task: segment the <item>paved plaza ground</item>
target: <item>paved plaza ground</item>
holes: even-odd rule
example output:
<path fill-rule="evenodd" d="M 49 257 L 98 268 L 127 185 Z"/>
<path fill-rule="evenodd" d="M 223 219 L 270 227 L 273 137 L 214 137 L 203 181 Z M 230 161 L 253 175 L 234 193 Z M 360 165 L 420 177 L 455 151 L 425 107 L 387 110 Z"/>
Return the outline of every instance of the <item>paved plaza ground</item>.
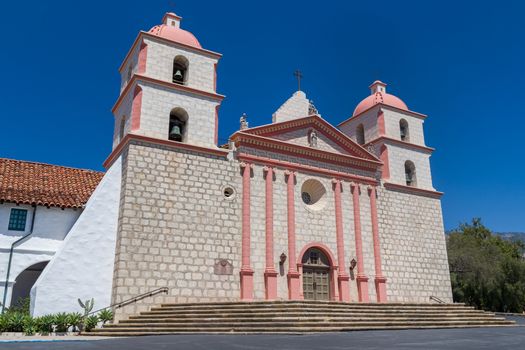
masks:
<path fill-rule="evenodd" d="M 89 350 L 93 349 L 118 350 L 124 349 L 129 350 L 147 349 L 232 350 L 240 349 L 259 350 L 267 350 L 280 349 L 284 350 L 327 349 L 333 350 L 346 349 L 422 349 L 426 350 L 441 349 L 451 350 L 456 349 L 466 350 L 481 349 L 525 349 L 525 318 L 520 317 L 516 318 L 520 326 L 514 327 L 427 330 L 373 331 L 365 331 L 303 335 L 186 335 L 158 336 L 127 338 L 110 338 L 93 340 L 67 339 L 56 341 L 0 342 L 0 349 L 15 349 L 42 350 L 46 349 L 69 350 Z"/>

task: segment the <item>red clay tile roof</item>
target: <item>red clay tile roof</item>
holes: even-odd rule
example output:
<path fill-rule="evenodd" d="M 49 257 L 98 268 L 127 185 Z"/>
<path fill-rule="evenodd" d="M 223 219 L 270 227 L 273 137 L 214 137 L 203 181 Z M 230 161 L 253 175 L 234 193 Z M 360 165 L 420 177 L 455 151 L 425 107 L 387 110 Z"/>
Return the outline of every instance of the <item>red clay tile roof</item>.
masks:
<path fill-rule="evenodd" d="M 102 178 L 104 173 L 95 171 L 31 162 L 0 158 L 0 202 L 10 202 L 21 204 L 52 206 L 64 208 L 78 208 L 83 207 Z"/>

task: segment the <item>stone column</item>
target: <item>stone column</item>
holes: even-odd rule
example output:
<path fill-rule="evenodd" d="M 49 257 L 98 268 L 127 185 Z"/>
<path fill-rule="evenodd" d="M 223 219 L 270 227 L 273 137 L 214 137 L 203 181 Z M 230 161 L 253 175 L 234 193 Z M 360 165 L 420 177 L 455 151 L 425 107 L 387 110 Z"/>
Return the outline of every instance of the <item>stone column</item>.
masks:
<path fill-rule="evenodd" d="M 295 228 L 295 203 L 294 199 L 295 179 L 295 173 L 291 171 L 286 171 L 285 174 L 287 178 L 287 215 L 288 237 L 288 265 L 289 267 L 287 276 L 288 280 L 289 300 L 296 300 L 300 299 L 300 275 L 297 270 L 296 266 L 297 262 L 296 257 Z"/>
<path fill-rule="evenodd" d="M 265 285 L 265 295 L 267 300 L 273 300 L 277 298 L 277 273 L 274 266 L 274 260 L 273 225 L 273 169 L 267 166 L 263 169 L 266 177 L 265 182 L 265 227 L 266 253 L 266 263 L 264 275 Z"/>
<path fill-rule="evenodd" d="M 349 283 L 349 276 L 346 270 L 345 266 L 344 243 L 341 200 L 341 181 L 333 178 L 332 182 L 334 186 L 335 209 L 336 231 L 337 252 L 338 266 L 339 266 L 338 279 L 339 300 L 341 301 L 350 302 Z"/>
<path fill-rule="evenodd" d="M 368 285 L 368 278 L 365 273 L 364 264 L 362 242 L 361 224 L 360 217 L 360 204 L 359 200 L 360 192 L 360 188 L 359 184 L 351 183 L 351 188 L 353 203 L 354 226 L 355 236 L 356 255 L 357 261 L 357 277 L 356 277 L 358 292 L 358 302 L 369 302 Z"/>
<path fill-rule="evenodd" d="M 242 203 L 242 263 L 240 273 L 241 295 L 241 300 L 253 300 L 253 271 L 250 265 L 251 234 L 250 215 L 250 192 L 251 170 L 251 165 L 246 163 L 241 163 L 241 167 L 243 172 L 243 177 L 242 184 L 243 182 Z"/>
<path fill-rule="evenodd" d="M 376 189 L 373 185 L 368 187 L 368 192 L 370 199 L 370 208 L 371 214 L 372 228 L 374 251 L 375 279 L 375 283 L 377 299 L 378 302 L 387 302 L 386 291 L 386 278 L 382 274 L 380 245 L 378 223 L 377 212 L 376 195 Z"/>

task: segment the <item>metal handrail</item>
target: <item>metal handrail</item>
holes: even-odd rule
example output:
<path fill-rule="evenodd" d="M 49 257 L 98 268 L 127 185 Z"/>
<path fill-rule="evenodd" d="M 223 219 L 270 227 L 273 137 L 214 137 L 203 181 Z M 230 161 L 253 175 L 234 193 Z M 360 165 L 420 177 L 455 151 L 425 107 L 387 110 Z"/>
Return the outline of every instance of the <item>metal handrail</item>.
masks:
<path fill-rule="evenodd" d="M 440 304 L 445 304 L 445 302 L 439 298 L 431 295 L 429 298 L 429 300 L 433 300 Z"/>
<path fill-rule="evenodd" d="M 95 314 L 101 311 L 109 308 L 113 308 L 117 309 L 127 305 L 131 304 L 148 297 L 161 293 L 165 293 L 167 294 L 169 290 L 167 287 L 162 287 L 151 291 L 143 293 L 132 298 L 125 300 L 121 302 L 117 303 L 111 305 L 91 312 L 86 315 L 87 316 L 94 314 Z"/>

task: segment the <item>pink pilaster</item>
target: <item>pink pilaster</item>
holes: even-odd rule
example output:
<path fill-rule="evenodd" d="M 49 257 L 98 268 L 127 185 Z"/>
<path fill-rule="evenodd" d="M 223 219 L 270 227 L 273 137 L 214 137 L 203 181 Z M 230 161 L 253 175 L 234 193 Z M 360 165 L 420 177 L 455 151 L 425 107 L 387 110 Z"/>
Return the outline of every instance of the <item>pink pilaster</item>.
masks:
<path fill-rule="evenodd" d="M 147 50 L 148 46 L 143 42 L 142 41 L 140 48 L 138 59 L 138 67 L 137 71 L 140 75 L 141 74 L 145 73 L 146 69 L 147 54 Z"/>
<path fill-rule="evenodd" d="M 240 163 L 243 170 L 242 212 L 242 258 L 241 256 L 242 263 L 240 272 L 241 294 L 241 300 L 253 300 L 253 271 L 250 265 L 250 249 L 251 245 L 250 242 L 251 238 L 250 211 L 250 197 L 251 165 L 246 163 Z"/>
<path fill-rule="evenodd" d="M 139 129 L 140 127 L 141 110 L 142 102 L 142 89 L 140 86 L 136 86 L 134 92 L 132 105 L 131 120 L 131 131 L 135 131 Z"/>
<path fill-rule="evenodd" d="M 289 300 L 296 300 L 300 299 L 300 275 L 297 270 L 296 265 L 296 253 L 295 230 L 295 203 L 294 199 L 295 177 L 295 173 L 291 171 L 286 171 L 285 174 L 287 177 L 287 215 L 288 237 L 288 257 L 289 267 L 287 276 L 288 280 Z"/>
<path fill-rule="evenodd" d="M 359 203 L 360 189 L 359 184 L 353 183 L 352 182 L 351 187 L 353 206 L 354 223 L 355 239 L 356 253 L 357 263 L 357 274 L 356 278 L 358 291 L 358 302 L 369 302 L 368 285 L 368 278 L 365 273 L 364 264 L 362 242 L 361 224 L 360 217 L 360 201 Z"/>
<path fill-rule="evenodd" d="M 390 178 L 389 169 L 389 164 L 388 149 L 386 145 L 382 145 L 380 149 L 380 158 L 383 163 L 382 172 L 382 179 L 386 180 Z"/>
<path fill-rule="evenodd" d="M 372 230 L 374 250 L 375 279 L 375 283 L 377 299 L 378 302 L 387 302 L 386 291 L 386 278 L 382 275 L 380 246 L 379 233 L 377 212 L 376 193 L 376 189 L 373 185 L 368 187 L 368 192 L 370 199 L 370 205 L 372 226 Z"/>
<path fill-rule="evenodd" d="M 266 175 L 265 184 L 265 211 L 266 215 L 265 222 L 266 256 L 266 265 L 264 274 L 266 299 L 272 300 L 277 298 L 277 273 L 274 267 L 273 232 L 273 169 L 270 167 L 264 167 L 265 177 Z"/>
<path fill-rule="evenodd" d="M 349 276 L 346 272 L 345 264 L 344 245 L 344 241 L 342 217 L 341 196 L 341 184 L 340 180 L 333 179 L 332 181 L 334 185 L 335 210 L 336 228 L 337 256 L 339 269 L 338 278 L 339 300 L 342 301 L 350 301 L 349 286 Z"/>

